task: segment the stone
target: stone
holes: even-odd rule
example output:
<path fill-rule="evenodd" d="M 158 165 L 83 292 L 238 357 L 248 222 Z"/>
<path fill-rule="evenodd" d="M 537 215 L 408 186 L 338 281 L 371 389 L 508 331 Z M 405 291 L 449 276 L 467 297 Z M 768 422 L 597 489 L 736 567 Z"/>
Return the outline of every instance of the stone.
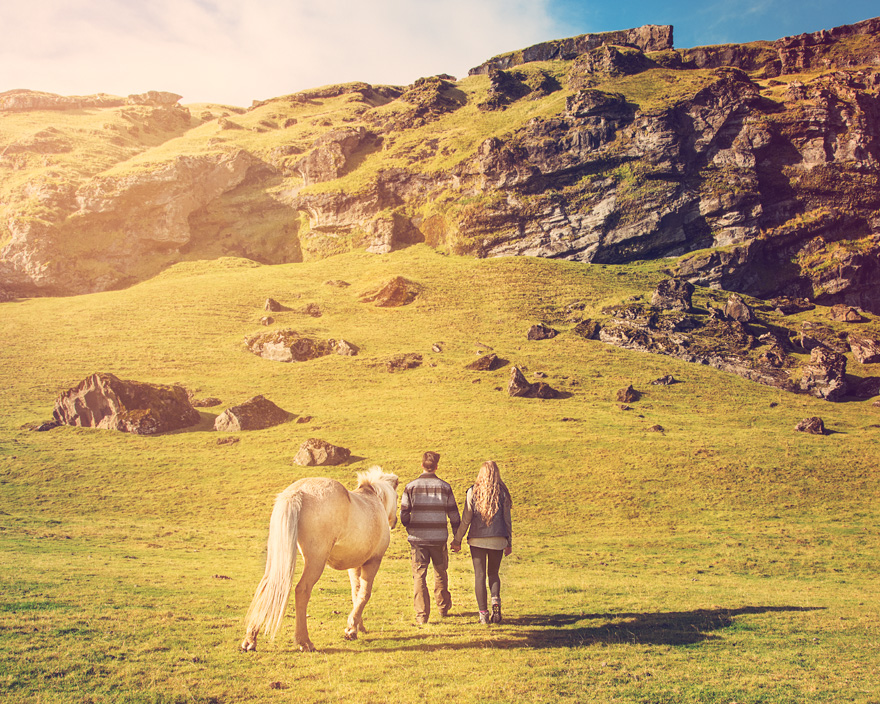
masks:
<path fill-rule="evenodd" d="M 56 399 L 53 417 L 60 423 L 77 426 L 113 429 L 140 435 L 153 435 L 190 427 L 200 422 L 201 416 L 191 404 L 187 391 L 181 386 L 170 386 L 122 380 L 110 373 L 97 373 L 89 376 L 78 385 L 60 394 Z"/>
<path fill-rule="evenodd" d="M 641 396 L 640 392 L 636 391 L 632 385 L 629 385 L 622 389 L 618 390 L 616 399 L 619 403 L 628 404 L 639 400 Z"/>
<path fill-rule="evenodd" d="M 651 382 L 652 385 L 670 385 L 675 384 L 680 382 L 671 375 L 666 375 Z"/>
<path fill-rule="evenodd" d="M 850 392 L 855 398 L 865 399 L 880 395 L 880 377 L 870 376 L 859 380 L 850 388 Z"/>
<path fill-rule="evenodd" d="M 215 419 L 214 430 L 221 432 L 231 432 L 266 429 L 288 421 L 291 415 L 263 396 L 258 395 L 237 406 L 230 407 Z"/>
<path fill-rule="evenodd" d="M 724 308 L 724 313 L 727 318 L 734 320 L 740 323 L 747 323 L 755 321 L 755 315 L 750 306 L 748 306 L 740 295 L 734 293 L 729 296 Z"/>
<path fill-rule="evenodd" d="M 466 369 L 474 371 L 492 371 L 503 366 L 504 362 L 498 358 L 496 354 L 491 353 L 486 355 L 481 356 L 477 359 L 466 366 Z"/>
<path fill-rule="evenodd" d="M 854 357 L 861 364 L 869 364 L 880 363 L 880 342 L 876 339 L 860 333 L 853 332 L 848 335 L 847 340 Z"/>
<path fill-rule="evenodd" d="M 838 304 L 831 307 L 829 314 L 829 319 L 836 322 L 847 322 L 845 323 L 862 322 L 864 319 L 857 308 L 842 304 Z"/>
<path fill-rule="evenodd" d="M 265 326 L 269 326 L 273 324 L 275 321 L 274 317 L 269 316 L 265 316 L 260 318 L 260 323 Z"/>
<path fill-rule="evenodd" d="M 421 365 L 423 360 L 422 355 L 415 353 L 405 353 L 394 355 L 385 362 L 386 369 L 390 372 L 400 371 L 415 368 Z"/>
<path fill-rule="evenodd" d="M 325 286 L 326 285 L 338 288 L 345 288 L 351 285 L 346 281 L 336 279 L 338 280 L 329 280 L 325 282 Z"/>
<path fill-rule="evenodd" d="M 588 319 L 580 321 L 573 329 L 573 332 L 577 335 L 585 339 L 592 340 L 598 339 L 601 328 L 601 326 L 598 322 Z"/>
<path fill-rule="evenodd" d="M 823 420 L 818 417 L 811 417 L 800 421 L 795 427 L 795 431 L 804 432 L 812 434 L 823 435 L 827 433 Z"/>
<path fill-rule="evenodd" d="M 220 405 L 222 402 L 219 398 L 213 397 L 206 397 L 201 399 L 191 398 L 191 403 L 194 408 L 213 407 Z"/>
<path fill-rule="evenodd" d="M 288 309 L 276 300 L 272 298 L 267 298 L 264 306 L 264 310 L 271 312 L 280 312 Z"/>
<path fill-rule="evenodd" d="M 527 340 L 542 340 L 554 338 L 558 333 L 557 331 L 542 323 L 534 325 L 529 328 L 527 335 Z"/>
<path fill-rule="evenodd" d="M 517 366 L 511 368 L 507 389 L 508 396 L 515 397 L 551 399 L 560 398 L 562 394 L 544 382 L 540 382 L 532 383 L 528 382 L 522 372 Z"/>
<path fill-rule="evenodd" d="M 313 317 L 317 318 L 322 316 L 322 311 L 320 307 L 317 303 L 310 303 L 298 311 L 299 313 Z"/>
<path fill-rule="evenodd" d="M 846 356 L 824 347 L 817 347 L 812 350 L 809 364 L 803 366 L 801 370 L 802 375 L 799 384 L 799 388 L 814 396 L 831 401 L 839 400 L 847 393 L 846 368 Z"/>
<path fill-rule="evenodd" d="M 240 438 L 233 436 L 228 436 L 220 438 L 216 439 L 216 445 L 231 445 L 240 442 Z"/>
<path fill-rule="evenodd" d="M 407 305 L 413 301 L 422 290 L 420 285 L 401 276 L 397 276 L 377 288 L 364 293 L 360 298 L 360 302 L 372 303 L 380 307 L 397 307 Z"/>
<path fill-rule="evenodd" d="M 302 466 L 313 466 L 338 465 L 347 461 L 351 454 L 349 449 L 333 445 L 323 440 L 311 438 L 305 441 L 300 447 L 293 460 L 295 464 Z"/>
<path fill-rule="evenodd" d="M 291 328 L 274 331 L 256 334 L 245 338 L 245 344 L 251 352 L 267 360 L 283 362 L 302 362 L 333 354 L 337 354 L 345 356 L 356 356 L 360 349 L 355 345 L 344 340 L 337 340 L 333 339 L 321 340 L 302 336 Z"/>
<path fill-rule="evenodd" d="M 674 278 L 661 281 L 653 293 L 651 300 L 651 305 L 662 310 L 677 310 L 689 313 L 692 307 L 692 297 L 695 287 L 688 281 L 681 279 Z"/>

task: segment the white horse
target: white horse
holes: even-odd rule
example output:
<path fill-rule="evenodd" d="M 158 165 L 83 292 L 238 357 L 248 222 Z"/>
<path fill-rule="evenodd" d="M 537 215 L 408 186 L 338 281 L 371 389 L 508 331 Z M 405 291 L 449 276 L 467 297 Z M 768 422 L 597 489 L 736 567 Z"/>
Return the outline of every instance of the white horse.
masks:
<path fill-rule="evenodd" d="M 265 627 L 273 639 L 279 629 L 289 599 L 296 561 L 297 547 L 303 558 L 303 571 L 295 589 L 295 640 L 301 651 L 315 651 L 307 630 L 307 606 L 314 586 L 327 564 L 338 570 L 348 570 L 351 583 L 353 608 L 349 616 L 344 638 L 355 640 L 359 631 L 364 633 L 363 611 L 371 595 L 373 582 L 390 541 L 390 531 L 397 523 L 397 493 L 398 477 L 375 466 L 358 474 L 358 487 L 350 492 L 340 482 L 327 478 L 307 478 L 298 480 L 277 496 L 270 521 L 266 569 L 256 591 L 246 617 L 246 636 L 240 647 L 246 651 L 256 650 L 257 634 Z"/>

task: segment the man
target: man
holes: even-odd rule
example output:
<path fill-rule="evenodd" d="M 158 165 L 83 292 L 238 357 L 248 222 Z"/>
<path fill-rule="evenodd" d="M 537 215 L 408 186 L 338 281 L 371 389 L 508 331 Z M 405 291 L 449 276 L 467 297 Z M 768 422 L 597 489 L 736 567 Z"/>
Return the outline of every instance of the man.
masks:
<path fill-rule="evenodd" d="M 407 530 L 411 548 L 412 568 L 414 583 L 414 603 L 416 623 L 427 624 L 430 613 L 430 596 L 427 585 L 427 572 L 429 564 L 433 565 L 435 579 L 434 584 L 434 596 L 441 617 L 446 616 L 452 605 L 448 584 L 447 517 L 454 535 L 460 525 L 460 514 L 450 485 L 435 475 L 440 457 L 437 452 L 424 452 L 422 463 L 423 473 L 407 485 L 401 498 L 400 520 Z"/>

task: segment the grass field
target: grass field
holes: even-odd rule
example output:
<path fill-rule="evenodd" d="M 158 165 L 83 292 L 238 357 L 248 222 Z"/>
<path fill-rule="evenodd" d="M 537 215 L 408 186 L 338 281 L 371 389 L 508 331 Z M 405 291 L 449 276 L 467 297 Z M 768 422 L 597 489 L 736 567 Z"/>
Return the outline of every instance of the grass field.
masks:
<path fill-rule="evenodd" d="M 869 401 L 833 404 L 761 386 L 714 370 L 582 340 L 565 327 L 555 339 L 530 343 L 526 329 L 571 302 L 584 301 L 586 316 L 654 287 L 662 265 L 596 266 L 522 258 L 479 260 L 446 256 L 420 246 L 387 255 L 348 254 L 313 263 L 268 267 L 234 259 L 185 263 L 128 290 L 68 298 L 21 300 L 0 306 L 0 649 L 0 698 L 8 702 L 551 702 L 880 702 L 880 616 L 877 449 L 880 413 Z M 462 498 L 483 459 L 496 459 L 514 497 L 514 552 L 502 565 L 505 620 L 500 626 L 478 627 L 467 553 L 451 557 L 452 616 L 423 627 L 413 625 L 409 552 L 402 527 L 396 528 L 365 617 L 369 632 L 355 643 L 342 640 L 350 593 L 347 574 L 327 569 L 311 599 L 309 625 L 318 653 L 298 653 L 293 644 L 292 609 L 278 638 L 251 654 L 239 653 L 245 611 L 263 569 L 269 513 L 275 494 L 302 476 L 325 475 L 354 486 L 355 473 L 376 463 L 410 481 L 426 449 L 441 452 L 440 473 Z M 183 384 L 197 395 L 223 399 L 194 429 L 152 438 L 70 426 L 37 433 L 22 427 L 50 417 L 55 396 L 97 370 L 140 381 Z M 245 350 L 243 336 L 257 331 L 267 296 L 293 309 L 276 315 L 275 326 L 354 342 L 361 354 L 296 364 L 268 363 Z M 309 421 L 241 434 L 239 443 L 219 446 L 211 425 L 217 413 L 258 393 Z M 481 374 L 463 368 L 486 349 L 571 395 L 559 400 L 512 399 L 504 391 L 509 367 Z M 358 302 L 359 295 L 398 274 L 421 283 L 424 292 L 409 306 L 389 310 Z M 352 461 L 341 467 L 301 468 L 291 458 L 309 436 L 351 448 Z M 390 374 L 381 363 L 402 351 L 423 354 L 422 367 Z M 820 415 L 832 433 L 819 438 L 793 431 L 799 419 Z M 614 394 L 630 382 L 645 395 L 622 411 Z M 296 312 L 310 302 L 322 307 L 320 319 Z M 683 382 L 667 387 L 649 384 L 667 373 Z M 345 279 L 347 289 L 324 285 L 330 279 Z"/>

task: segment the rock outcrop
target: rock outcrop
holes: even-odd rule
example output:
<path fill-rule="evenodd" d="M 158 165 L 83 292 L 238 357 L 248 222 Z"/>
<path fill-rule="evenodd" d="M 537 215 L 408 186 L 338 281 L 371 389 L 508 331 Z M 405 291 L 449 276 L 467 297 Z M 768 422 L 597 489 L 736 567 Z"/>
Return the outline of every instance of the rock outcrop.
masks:
<path fill-rule="evenodd" d="M 521 370 L 515 366 L 511 368 L 508 382 L 507 391 L 508 395 L 512 397 L 517 397 L 547 399 L 555 399 L 561 397 L 561 393 L 544 382 L 538 382 L 534 383 L 528 382 Z"/>
<path fill-rule="evenodd" d="M 255 334 L 245 338 L 245 345 L 254 354 L 270 361 L 287 362 L 303 362 L 334 354 L 345 356 L 356 356 L 359 350 L 356 346 L 344 340 L 328 339 L 322 340 L 303 336 L 290 328 L 280 330 Z"/>
<path fill-rule="evenodd" d="M 59 423 L 76 426 L 118 430 L 140 435 L 153 435 L 182 429 L 199 423 L 201 417 L 192 405 L 186 390 L 183 386 L 169 386 L 122 380 L 110 373 L 97 373 L 91 375 L 74 387 L 60 394 L 55 401 L 53 416 Z"/>
<path fill-rule="evenodd" d="M 261 395 L 257 395 L 238 405 L 228 408 L 215 419 L 214 430 L 221 432 L 233 432 L 264 429 L 275 426 L 288 421 L 292 415 Z"/>

